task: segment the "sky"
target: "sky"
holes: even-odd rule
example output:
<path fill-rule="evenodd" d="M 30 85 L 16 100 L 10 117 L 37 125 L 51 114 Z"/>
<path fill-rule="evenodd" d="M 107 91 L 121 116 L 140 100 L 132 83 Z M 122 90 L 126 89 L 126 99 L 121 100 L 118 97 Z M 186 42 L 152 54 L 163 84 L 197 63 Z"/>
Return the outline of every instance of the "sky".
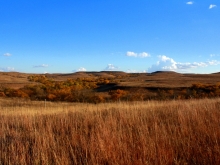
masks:
<path fill-rule="evenodd" d="M 0 0 L 0 72 L 8 72 L 12 71 L 28 73 L 70 73 L 80 71 L 122 71 L 132 73 L 140 73 L 145 72 L 149 73 L 157 71 L 173 71 L 181 73 L 211 73 L 220 72 L 220 0 L 197 0 L 193 1 L 181 0 L 91 0 Z"/>

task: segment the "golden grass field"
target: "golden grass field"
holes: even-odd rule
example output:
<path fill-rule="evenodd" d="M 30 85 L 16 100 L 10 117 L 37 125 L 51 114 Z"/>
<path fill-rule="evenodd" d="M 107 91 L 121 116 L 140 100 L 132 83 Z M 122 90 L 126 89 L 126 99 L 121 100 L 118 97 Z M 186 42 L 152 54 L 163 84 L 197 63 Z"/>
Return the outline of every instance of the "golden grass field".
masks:
<path fill-rule="evenodd" d="M 75 164 L 91 165 L 95 164 L 116 165 L 140 165 L 144 164 L 148 165 L 193 164 L 220 164 L 220 99 L 185 100 L 161 101 L 131 102 L 104 103 L 98 104 L 64 103 L 38 102 L 16 99 L 0 99 L 0 165 L 19 164 L 25 165 L 46 164 L 62 165 Z"/>

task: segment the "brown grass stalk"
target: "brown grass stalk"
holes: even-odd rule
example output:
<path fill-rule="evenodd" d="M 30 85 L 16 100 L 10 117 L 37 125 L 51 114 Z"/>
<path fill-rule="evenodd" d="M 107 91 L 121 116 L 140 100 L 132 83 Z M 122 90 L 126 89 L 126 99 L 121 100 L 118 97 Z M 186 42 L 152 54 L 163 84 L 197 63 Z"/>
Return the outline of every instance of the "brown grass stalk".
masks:
<path fill-rule="evenodd" d="M 156 101 L 142 102 L 129 102 L 97 104 L 47 103 L 46 108 L 43 102 L 34 102 L 18 100 L 5 100 L 0 100 L 0 164 L 21 164 L 25 165 L 34 164 L 90 164 L 155 164 L 219 164 L 220 160 L 220 99 L 211 99 L 180 101 L 168 101 L 160 102 Z"/>

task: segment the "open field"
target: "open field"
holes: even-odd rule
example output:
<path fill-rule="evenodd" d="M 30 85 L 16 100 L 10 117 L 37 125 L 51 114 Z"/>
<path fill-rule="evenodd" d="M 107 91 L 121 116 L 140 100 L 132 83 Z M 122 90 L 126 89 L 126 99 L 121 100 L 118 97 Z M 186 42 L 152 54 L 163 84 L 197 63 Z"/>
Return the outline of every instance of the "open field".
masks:
<path fill-rule="evenodd" d="M 0 73 L 0 97 L 10 98 L 15 97 L 24 98 L 32 100 L 40 100 L 57 101 L 91 103 L 100 103 L 116 101 L 135 101 L 158 100 L 188 99 L 197 98 L 211 98 L 220 97 L 220 73 L 210 74 L 183 74 L 172 72 L 167 72 L 141 73 L 108 72 L 104 71 L 102 72 L 80 72 L 68 74 L 30 74 L 11 72 Z"/>
<path fill-rule="evenodd" d="M 121 87 L 146 87 L 144 88 L 151 87 L 164 87 L 168 88 L 185 87 L 189 87 L 194 83 L 215 84 L 220 81 L 220 73 L 208 74 L 182 74 L 174 72 L 166 72 L 144 73 L 134 73 L 116 72 L 105 71 L 101 72 L 81 72 L 66 74 L 30 74 L 15 72 L 0 72 L 0 86 L 6 86 L 12 88 L 20 88 L 26 85 L 32 84 L 36 84 L 28 80 L 28 76 L 35 75 L 45 75 L 46 77 L 54 79 L 56 81 L 66 81 L 67 79 L 86 78 L 92 78 L 96 79 L 101 77 L 102 78 L 111 78 L 118 82 L 114 85 Z"/>
<path fill-rule="evenodd" d="M 0 164 L 66 164 L 113 164 L 160 164 L 164 165 L 169 164 L 219 164 L 220 160 L 220 98 L 214 99 L 190 100 L 166 101 L 125 102 L 95 104 L 67 103 L 36 102 L 32 101 L 16 99 L 0 99 Z"/>

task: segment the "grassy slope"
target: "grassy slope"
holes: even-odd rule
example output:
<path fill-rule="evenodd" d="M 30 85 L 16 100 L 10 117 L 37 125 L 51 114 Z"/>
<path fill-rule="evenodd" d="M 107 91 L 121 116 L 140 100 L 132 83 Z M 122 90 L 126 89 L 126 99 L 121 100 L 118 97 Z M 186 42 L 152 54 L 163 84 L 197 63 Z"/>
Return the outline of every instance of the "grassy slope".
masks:
<path fill-rule="evenodd" d="M 155 101 L 143 102 L 96 104 L 48 103 L 40 102 L 33 102 L 22 100 L 1 99 L 0 102 L 0 154 L 0 164 L 100 164 L 184 164 L 218 164 L 220 161 L 220 99 L 204 100 L 173 101 L 159 102 Z"/>

